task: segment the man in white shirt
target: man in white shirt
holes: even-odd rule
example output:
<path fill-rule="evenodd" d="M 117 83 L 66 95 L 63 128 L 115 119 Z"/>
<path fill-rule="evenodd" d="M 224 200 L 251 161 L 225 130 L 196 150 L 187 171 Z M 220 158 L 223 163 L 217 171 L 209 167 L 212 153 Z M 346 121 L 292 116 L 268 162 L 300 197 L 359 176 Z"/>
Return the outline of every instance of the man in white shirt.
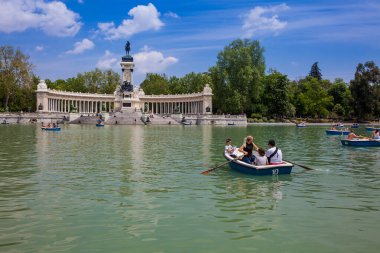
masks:
<path fill-rule="evenodd" d="M 268 159 L 269 164 L 275 164 L 282 163 L 282 153 L 280 149 L 276 147 L 275 143 L 276 142 L 272 139 L 268 141 L 268 145 L 269 149 L 266 151 L 266 155 Z"/>

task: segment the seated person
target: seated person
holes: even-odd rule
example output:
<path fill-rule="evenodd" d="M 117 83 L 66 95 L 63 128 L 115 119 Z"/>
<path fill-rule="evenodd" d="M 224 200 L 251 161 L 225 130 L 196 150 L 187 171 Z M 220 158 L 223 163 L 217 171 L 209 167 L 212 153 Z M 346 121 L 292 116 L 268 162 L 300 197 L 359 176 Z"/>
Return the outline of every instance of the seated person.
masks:
<path fill-rule="evenodd" d="M 266 156 L 268 159 L 268 163 L 271 164 L 280 164 L 283 162 L 282 159 L 282 152 L 277 146 L 276 148 L 275 141 L 272 139 L 268 141 L 268 145 L 269 149 L 266 152 Z"/>
<path fill-rule="evenodd" d="M 253 137 L 251 136 L 247 136 L 243 144 L 239 149 L 239 153 L 240 152 L 244 153 L 243 161 L 246 163 L 251 164 L 254 162 L 255 158 L 255 157 L 253 154 L 253 149 L 258 150 L 258 146 L 256 146 L 253 142 Z"/>
<path fill-rule="evenodd" d="M 227 153 L 232 157 L 236 158 L 237 157 L 236 154 L 236 147 L 232 146 L 232 140 L 231 138 L 227 138 L 226 140 L 225 151 Z"/>
<path fill-rule="evenodd" d="M 266 158 L 265 154 L 265 150 L 263 148 L 259 148 L 258 151 L 258 155 L 256 157 L 254 164 L 258 166 L 262 166 L 270 164 L 268 162 L 267 156 Z"/>
<path fill-rule="evenodd" d="M 376 140 L 380 140 L 380 133 L 378 129 L 375 129 L 373 133 L 372 138 Z"/>
<path fill-rule="evenodd" d="M 355 138 L 358 138 L 358 136 L 354 133 L 352 129 L 351 128 L 350 132 L 347 137 L 348 140 L 351 140 Z"/>

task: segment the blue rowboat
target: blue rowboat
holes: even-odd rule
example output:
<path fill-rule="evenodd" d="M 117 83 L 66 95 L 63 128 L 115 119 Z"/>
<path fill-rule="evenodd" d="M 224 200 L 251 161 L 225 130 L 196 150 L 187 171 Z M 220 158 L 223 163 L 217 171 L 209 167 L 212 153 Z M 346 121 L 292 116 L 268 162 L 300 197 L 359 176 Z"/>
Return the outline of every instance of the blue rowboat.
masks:
<path fill-rule="evenodd" d="M 359 128 L 359 124 L 355 123 L 351 125 L 351 128 Z"/>
<path fill-rule="evenodd" d="M 337 130 L 326 130 L 326 134 L 329 135 L 348 135 L 350 132 L 351 131 Z"/>
<path fill-rule="evenodd" d="M 100 123 L 98 123 L 97 122 L 96 127 L 104 127 L 104 124 Z"/>
<path fill-rule="evenodd" d="M 373 131 L 377 129 L 378 130 L 380 130 L 380 128 L 372 127 L 366 127 L 366 131 Z"/>
<path fill-rule="evenodd" d="M 307 127 L 307 125 L 303 123 L 295 125 L 298 127 L 296 128 L 302 128 Z"/>
<path fill-rule="evenodd" d="M 59 127 L 41 127 L 42 130 L 47 131 L 59 131 L 62 129 Z"/>
<path fill-rule="evenodd" d="M 294 165 L 290 163 L 286 162 L 284 162 L 281 164 L 271 165 L 259 166 L 248 164 L 242 161 L 232 157 L 230 155 L 225 153 L 224 156 L 229 161 L 229 165 L 231 169 L 241 173 L 259 176 L 266 175 L 288 174 L 290 174 Z"/>
<path fill-rule="evenodd" d="M 364 147 L 380 147 L 380 140 L 376 140 L 362 139 L 354 139 L 352 140 L 341 140 L 342 145 L 347 146 Z"/>

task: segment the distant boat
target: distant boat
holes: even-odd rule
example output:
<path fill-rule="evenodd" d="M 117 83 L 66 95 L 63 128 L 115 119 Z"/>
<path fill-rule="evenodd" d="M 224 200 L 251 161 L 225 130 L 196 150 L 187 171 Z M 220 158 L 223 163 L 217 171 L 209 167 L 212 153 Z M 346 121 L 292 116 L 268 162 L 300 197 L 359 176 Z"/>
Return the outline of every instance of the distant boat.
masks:
<path fill-rule="evenodd" d="M 355 123 L 351 125 L 351 128 L 359 128 L 360 125 L 357 123 Z"/>
<path fill-rule="evenodd" d="M 47 131 L 59 131 L 62 129 L 59 127 L 41 127 L 42 130 Z"/>
<path fill-rule="evenodd" d="M 360 139 L 355 139 L 351 140 L 341 140 L 342 145 L 347 146 L 364 147 L 380 147 L 380 140 L 361 139 Z"/>
<path fill-rule="evenodd" d="M 380 128 L 374 127 L 366 127 L 366 131 L 373 131 L 377 129 L 378 130 L 380 130 Z"/>
<path fill-rule="evenodd" d="M 98 123 L 97 122 L 96 127 L 104 127 L 105 126 L 104 123 Z"/>
<path fill-rule="evenodd" d="M 189 122 L 185 121 L 180 123 L 183 125 L 192 125 L 192 122 Z"/>
<path fill-rule="evenodd" d="M 228 125 L 231 126 L 235 125 L 235 123 L 233 122 L 228 122 Z"/>
<path fill-rule="evenodd" d="M 231 169 L 241 173 L 259 176 L 266 175 L 288 174 L 290 174 L 294 165 L 292 163 L 286 162 L 284 161 L 283 163 L 274 165 L 270 165 L 258 166 L 246 163 L 240 160 L 234 158 L 229 155 L 230 154 L 225 153 L 224 156 L 227 161 L 229 161 L 229 165 Z"/>
<path fill-rule="evenodd" d="M 326 130 L 326 134 L 329 135 L 348 135 L 350 132 L 351 131 L 341 130 Z"/>
<path fill-rule="evenodd" d="M 5 120 L 2 120 L 4 121 L 0 123 L 3 124 L 8 124 L 10 123 Z"/>
<path fill-rule="evenodd" d="M 303 122 L 301 123 L 296 124 L 297 127 L 300 128 L 307 127 L 306 123 Z"/>

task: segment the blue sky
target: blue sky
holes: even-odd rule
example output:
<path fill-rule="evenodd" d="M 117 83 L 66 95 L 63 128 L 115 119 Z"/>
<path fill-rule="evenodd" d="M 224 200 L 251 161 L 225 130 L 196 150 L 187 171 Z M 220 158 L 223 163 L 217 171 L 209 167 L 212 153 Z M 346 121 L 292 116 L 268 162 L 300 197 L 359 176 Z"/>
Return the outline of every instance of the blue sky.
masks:
<path fill-rule="evenodd" d="M 59 1 L 37 0 L 0 0 L 0 45 L 12 45 L 30 56 L 30 60 L 35 66 L 34 71 L 40 78 L 53 80 L 75 76 L 79 73 L 92 70 L 97 67 L 104 69 L 111 68 L 120 73 L 119 61 L 125 53 L 124 45 L 128 39 L 131 43 L 131 53 L 134 57 L 136 65 L 133 82 L 137 85 L 144 79 L 146 72 L 165 73 L 169 76 L 182 76 L 191 72 L 204 72 L 216 63 L 217 54 L 234 39 L 245 38 L 259 40 L 265 51 L 267 70 L 273 68 L 287 75 L 292 80 L 301 78 L 308 74 L 312 64 L 318 60 L 324 79 L 342 78 L 347 82 L 353 78 L 358 63 L 371 60 L 380 65 L 380 2 L 373 0 L 353 1 L 349 0 L 293 1 L 200 0 L 158 1 L 111 0 L 63 0 Z"/>

